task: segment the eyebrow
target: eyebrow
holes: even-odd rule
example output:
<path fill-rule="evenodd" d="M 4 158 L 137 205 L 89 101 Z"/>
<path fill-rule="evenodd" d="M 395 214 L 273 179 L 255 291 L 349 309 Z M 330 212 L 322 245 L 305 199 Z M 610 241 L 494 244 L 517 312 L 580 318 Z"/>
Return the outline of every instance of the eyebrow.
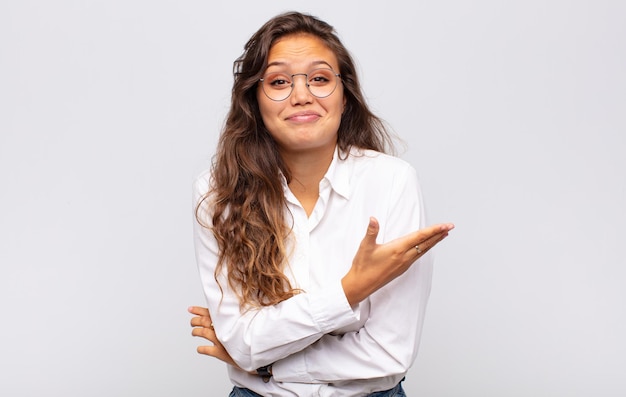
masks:
<path fill-rule="evenodd" d="M 332 66 L 327 62 L 323 60 L 316 60 L 318 61 L 314 61 L 309 64 L 311 66 L 326 65 L 330 68 L 334 70 Z M 286 62 L 276 61 L 268 64 L 265 69 L 267 69 L 272 66 L 283 66 L 288 65 Z"/>

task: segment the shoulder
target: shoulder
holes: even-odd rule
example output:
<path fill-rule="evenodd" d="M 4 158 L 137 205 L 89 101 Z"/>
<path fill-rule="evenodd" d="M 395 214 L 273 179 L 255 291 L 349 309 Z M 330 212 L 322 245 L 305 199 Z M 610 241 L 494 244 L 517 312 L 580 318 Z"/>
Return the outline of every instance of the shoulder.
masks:
<path fill-rule="evenodd" d="M 398 176 L 403 175 L 412 177 L 416 175 L 414 167 L 407 161 L 401 158 L 372 150 L 356 148 L 353 148 L 345 159 L 346 163 L 351 165 L 355 174 L 366 173 L 371 176 L 378 175 L 385 177 Z"/>
<path fill-rule="evenodd" d="M 210 188 L 211 184 L 211 169 L 205 169 L 198 174 L 195 178 L 193 182 L 193 188 L 194 196 L 203 196 L 207 194 Z"/>
<path fill-rule="evenodd" d="M 211 189 L 212 174 L 210 169 L 206 169 L 197 175 L 193 181 L 192 188 L 192 204 L 195 209 L 204 213 L 209 213 L 210 204 L 209 193 Z"/>

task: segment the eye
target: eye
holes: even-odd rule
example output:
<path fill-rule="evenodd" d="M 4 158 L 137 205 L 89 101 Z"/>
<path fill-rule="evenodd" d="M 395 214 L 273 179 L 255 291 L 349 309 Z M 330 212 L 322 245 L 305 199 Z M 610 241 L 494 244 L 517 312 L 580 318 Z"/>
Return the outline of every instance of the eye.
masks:
<path fill-rule="evenodd" d="M 332 82 L 335 77 L 333 72 L 328 69 L 319 69 L 312 71 L 309 75 L 309 84 L 316 86 L 322 86 Z"/>
<path fill-rule="evenodd" d="M 277 89 L 277 90 L 290 87 L 291 85 L 290 77 L 286 75 L 282 74 L 269 74 L 263 79 L 266 84 L 273 89 Z"/>
<path fill-rule="evenodd" d="M 275 80 L 270 81 L 270 85 L 275 86 L 279 86 L 288 84 L 288 82 L 286 80 L 282 79 L 273 79 Z"/>
<path fill-rule="evenodd" d="M 312 82 L 316 82 L 320 83 L 327 82 L 329 81 L 327 77 L 323 76 L 314 76 L 311 80 Z"/>

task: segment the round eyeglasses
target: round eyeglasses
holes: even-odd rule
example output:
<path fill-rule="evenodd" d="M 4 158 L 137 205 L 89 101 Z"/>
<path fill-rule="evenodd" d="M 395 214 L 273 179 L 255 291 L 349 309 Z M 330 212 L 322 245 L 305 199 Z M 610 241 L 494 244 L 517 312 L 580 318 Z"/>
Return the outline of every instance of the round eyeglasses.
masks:
<path fill-rule="evenodd" d="M 329 96 L 333 93 L 337 86 L 338 79 L 341 78 L 341 74 L 337 74 L 331 69 L 327 68 L 313 69 L 307 73 L 288 74 L 284 72 L 274 72 L 266 74 L 260 80 L 263 91 L 268 98 L 274 101 L 282 101 L 288 98 L 292 93 L 295 82 L 295 76 L 305 76 L 306 86 L 311 94 L 318 98 L 324 98 Z"/>

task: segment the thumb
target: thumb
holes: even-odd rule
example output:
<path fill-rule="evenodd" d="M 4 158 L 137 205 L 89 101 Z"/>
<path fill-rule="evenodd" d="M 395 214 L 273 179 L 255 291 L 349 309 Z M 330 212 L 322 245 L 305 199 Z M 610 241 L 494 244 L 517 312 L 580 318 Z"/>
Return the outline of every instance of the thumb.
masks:
<path fill-rule="evenodd" d="M 379 224 L 376 218 L 370 216 L 366 234 L 363 240 L 364 243 L 369 244 L 375 245 L 376 244 L 376 240 L 379 230 Z"/>

